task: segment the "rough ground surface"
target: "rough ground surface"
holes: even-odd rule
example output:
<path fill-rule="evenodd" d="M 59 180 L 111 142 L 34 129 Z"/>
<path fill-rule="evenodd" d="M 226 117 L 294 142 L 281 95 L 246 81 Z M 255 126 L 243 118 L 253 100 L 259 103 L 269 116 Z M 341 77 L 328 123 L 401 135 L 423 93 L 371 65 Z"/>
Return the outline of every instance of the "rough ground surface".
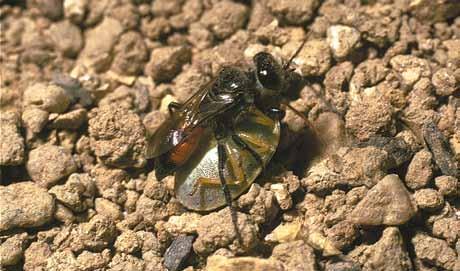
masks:
<path fill-rule="evenodd" d="M 460 270 L 460 2 L 453 0 L 251 0 L 97 0 L 0 0 L 0 270 L 69 271 L 124 270 L 128 271 L 195 270 L 293 270 L 297 271 L 394 270 Z M 145 153 L 148 146 L 145 135 L 152 134 L 167 117 L 167 105 L 172 101 L 184 101 L 205 84 L 225 65 L 249 65 L 254 54 L 263 50 L 286 62 L 306 37 L 307 43 L 290 64 L 305 79 L 300 88 L 285 96 L 291 105 L 307 117 L 310 126 L 289 110 L 283 120 L 282 138 L 277 153 L 263 175 L 235 202 L 241 239 L 238 239 L 227 208 L 208 213 L 191 212 L 179 204 L 174 195 L 174 177 L 157 180 Z"/>

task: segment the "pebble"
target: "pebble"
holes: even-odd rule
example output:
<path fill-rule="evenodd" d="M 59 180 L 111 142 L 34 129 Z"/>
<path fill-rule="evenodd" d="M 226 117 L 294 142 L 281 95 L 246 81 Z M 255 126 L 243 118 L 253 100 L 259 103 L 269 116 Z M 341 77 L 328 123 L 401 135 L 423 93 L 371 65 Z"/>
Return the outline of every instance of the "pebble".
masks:
<path fill-rule="evenodd" d="M 13 112 L 0 112 L 0 165 L 4 166 L 13 165 L 18 165 L 24 163 L 24 155 L 25 147 L 24 140 L 21 135 L 19 130 L 20 124 L 20 120 L 17 114 Z"/>
<path fill-rule="evenodd" d="M 131 31 L 121 35 L 120 39 L 114 48 L 114 58 L 112 64 L 112 69 L 119 74 L 126 75 L 137 75 L 143 70 L 145 63 L 148 59 L 148 52 L 147 47 L 145 43 L 141 34 L 137 32 Z"/>
<path fill-rule="evenodd" d="M 361 271 L 409 271 L 413 270 L 411 259 L 406 249 L 406 245 L 400 231 L 395 227 L 388 227 L 383 232 L 382 236 L 377 243 L 370 245 L 363 245 L 359 246 L 349 253 L 349 257 L 360 263 L 362 267 Z"/>
<path fill-rule="evenodd" d="M 454 266 L 457 257 L 456 253 L 453 249 L 449 247 L 448 243 L 444 240 L 436 238 L 431 237 L 424 233 L 419 232 L 411 240 L 414 247 L 416 257 L 423 262 L 427 262 L 441 268 L 448 270 L 452 270 Z"/>
<path fill-rule="evenodd" d="M 379 135 L 384 136 L 390 134 L 395 130 L 393 116 L 393 108 L 387 99 L 382 99 L 377 97 L 373 98 L 370 97 L 358 102 L 352 103 L 345 117 L 346 128 L 361 141 L 365 141 L 375 136 Z"/>
<path fill-rule="evenodd" d="M 408 86 L 412 86 L 422 77 L 431 77 L 431 69 L 429 63 L 426 59 L 422 59 L 411 55 L 398 55 L 390 59 L 391 67 L 398 73 L 401 78 L 403 84 Z"/>
<path fill-rule="evenodd" d="M 26 250 L 24 254 L 24 270 L 27 271 L 45 270 L 46 264 L 47 259 L 51 256 L 52 252 L 50 245 L 45 242 L 41 241 L 36 241 L 31 244 Z"/>
<path fill-rule="evenodd" d="M 195 252 L 200 255 L 208 255 L 220 248 L 228 247 L 231 251 L 238 252 L 245 252 L 250 250 L 259 243 L 257 237 L 258 231 L 257 226 L 253 223 L 248 215 L 238 212 L 237 215 L 238 227 L 241 237 L 242 245 L 240 242 L 235 231 L 235 226 L 232 221 L 229 208 L 226 208 L 220 211 L 211 213 L 202 217 L 199 222 L 197 230 L 198 237 L 194 243 L 193 246 Z"/>
<path fill-rule="evenodd" d="M 330 50 L 329 46 L 327 42 L 323 40 L 311 40 L 307 41 L 297 56 L 293 59 L 292 63 L 293 67 L 297 68 L 302 76 L 320 76 L 325 74 L 329 69 L 331 65 L 332 59 Z M 290 58 L 301 45 L 301 41 L 290 41 L 282 47 L 283 54 L 287 59 Z"/>
<path fill-rule="evenodd" d="M 428 122 L 423 125 L 422 130 L 422 134 L 425 141 L 433 155 L 433 159 L 441 170 L 444 175 L 453 176 L 457 176 L 458 172 L 458 169 L 456 165 L 455 159 L 445 137 L 433 122 Z"/>
<path fill-rule="evenodd" d="M 80 128 L 81 126 L 87 122 L 87 110 L 83 108 L 81 108 L 62 114 L 58 115 L 50 124 L 50 128 L 57 129 L 76 130 Z"/>
<path fill-rule="evenodd" d="M 434 85 L 436 94 L 442 96 L 448 96 L 453 94 L 458 88 L 458 83 L 455 76 L 454 72 L 450 69 L 446 68 L 441 68 L 433 74 L 432 79 L 432 84 Z"/>
<path fill-rule="evenodd" d="M 219 1 L 214 4 L 210 10 L 204 12 L 200 20 L 201 24 L 202 24 L 212 31 L 215 36 L 219 39 L 225 39 L 229 37 L 245 25 L 249 14 L 248 8 L 243 4 L 230 1 Z"/>
<path fill-rule="evenodd" d="M 299 240 L 276 245 L 273 249 L 270 259 L 273 259 L 283 263 L 285 270 L 302 271 L 317 271 L 315 254 L 313 248 L 311 247 L 302 240 Z"/>
<path fill-rule="evenodd" d="M 123 214 L 120 206 L 115 203 L 109 200 L 102 198 L 96 198 L 95 203 L 95 211 L 99 214 L 103 215 L 109 218 L 114 221 L 118 221 L 123 219 Z"/>
<path fill-rule="evenodd" d="M 57 200 L 75 212 L 82 212 L 93 206 L 93 200 L 96 193 L 96 188 L 93 179 L 89 175 L 85 173 L 81 174 L 75 173 L 70 175 L 68 179 L 64 185 L 57 185 L 52 187 L 48 192 L 55 196 Z"/>
<path fill-rule="evenodd" d="M 27 131 L 27 138 L 29 138 L 34 135 L 40 133 L 47 123 L 48 122 L 49 114 L 47 111 L 38 108 L 32 107 L 30 108 L 25 108 L 23 112 L 22 113 L 22 121 Z"/>
<path fill-rule="evenodd" d="M 437 219 L 433 224 L 432 232 L 434 237 L 437 237 L 445 240 L 452 246 L 456 244 L 456 243 L 460 244 L 460 221 L 457 217 L 453 216 L 451 217 Z M 457 253 L 459 252 L 457 249 Z"/>
<path fill-rule="evenodd" d="M 121 23 L 117 20 L 106 16 L 103 21 L 94 28 L 93 28 L 85 32 L 85 45 L 80 54 L 78 61 L 86 67 L 92 69 L 97 72 L 103 71 L 109 68 L 112 60 L 112 51 L 123 30 Z"/>
<path fill-rule="evenodd" d="M 114 245 L 114 246 L 118 252 L 126 253 L 128 254 L 132 254 L 139 251 L 141 248 L 142 240 L 140 240 L 135 232 L 130 230 L 129 230 L 122 232 L 117 238 Z"/>
<path fill-rule="evenodd" d="M 35 83 L 27 88 L 24 92 L 23 103 L 25 107 L 35 107 L 41 109 L 50 113 L 61 113 L 65 111 L 70 104 L 70 98 L 65 90 L 61 87 L 57 85 L 53 84 Z"/>
<path fill-rule="evenodd" d="M 352 27 L 341 25 L 333 25 L 328 28 L 327 33 L 327 41 L 330 47 L 335 58 L 340 59 L 346 58 L 355 49 L 359 46 L 360 36 L 360 32 Z"/>
<path fill-rule="evenodd" d="M 51 221 L 54 213 L 55 203 L 53 198 L 45 189 L 38 186 L 32 182 L 22 182 L 0 187 L 0 208 L 1 212 L 0 221 L 0 232 L 18 227 L 36 227 L 41 226 Z"/>
<path fill-rule="evenodd" d="M 253 257 L 241 257 L 229 258 L 222 256 L 216 255 L 208 258 L 207 260 L 207 264 L 204 270 L 207 271 L 235 271 L 240 270 L 263 271 L 285 271 L 283 264 L 278 261 L 270 259 L 264 259 Z"/>
<path fill-rule="evenodd" d="M 407 190 L 397 175 L 392 174 L 386 176 L 371 189 L 367 193 L 365 197 L 359 202 L 350 215 L 350 219 L 357 224 L 362 225 L 402 225 L 412 218 L 417 213 L 417 208 L 411 199 L 410 193 Z"/>
<path fill-rule="evenodd" d="M 315 0 L 289 0 L 283 1 L 273 0 L 269 0 L 264 3 L 271 13 L 278 17 L 281 21 L 296 25 L 301 25 L 306 22 L 313 18 L 315 10 L 319 5 L 321 1 Z"/>
<path fill-rule="evenodd" d="M 27 237 L 28 237 L 27 233 L 19 233 L 21 234 L 16 234 L 10 237 L 3 242 L 0 246 L 0 266 L 4 267 L 14 265 L 18 263 L 23 257 L 25 248 L 27 244 Z"/>
<path fill-rule="evenodd" d="M 433 171 L 432 154 L 427 150 L 423 149 L 416 153 L 412 159 L 408 167 L 406 175 L 405 180 L 406 185 L 413 190 L 422 188 L 427 186 L 433 177 Z"/>
<path fill-rule="evenodd" d="M 83 20 L 86 13 L 86 10 L 88 5 L 88 1 L 86 0 L 64 0 L 63 3 L 64 12 L 64 16 L 71 21 L 76 24 L 80 24 Z"/>
<path fill-rule="evenodd" d="M 80 254 L 77 257 L 78 266 L 83 270 L 104 270 L 104 269 L 109 262 L 110 260 L 111 255 L 110 254 L 110 250 L 106 249 L 99 253 L 90 252 L 88 251 L 84 251 Z"/>
<path fill-rule="evenodd" d="M 192 250 L 192 245 L 195 238 L 194 236 L 179 236 L 173 241 L 166 251 L 164 255 L 164 266 L 170 271 L 175 271 L 179 270 L 183 265 L 187 259 L 189 255 Z"/>
<path fill-rule="evenodd" d="M 190 61 L 191 57 L 191 51 L 189 47 L 183 46 L 175 46 L 171 47 L 162 47 L 153 49 L 150 56 L 150 60 L 145 67 L 144 72 L 146 75 L 150 76 L 157 82 L 161 82 L 168 81 L 174 78 L 182 69 L 183 65 Z"/>
<path fill-rule="evenodd" d="M 420 189 L 414 192 L 414 198 L 417 205 L 420 209 L 427 210 L 433 210 L 442 208 L 444 204 L 444 199 L 442 195 L 436 190 L 429 188 L 425 188 L 427 189 Z"/>
<path fill-rule="evenodd" d="M 62 1 L 60 0 L 30 0 L 32 1 L 27 1 L 27 8 L 31 9 L 35 8 L 44 16 L 50 19 L 55 20 L 59 19 L 62 15 L 63 11 Z"/>
<path fill-rule="evenodd" d="M 196 234 L 198 225 L 201 215 L 193 212 L 189 212 L 176 216 L 171 216 L 165 225 L 165 228 L 167 232 L 174 236 Z"/>
<path fill-rule="evenodd" d="M 91 148 L 96 156 L 106 165 L 120 168 L 133 167 L 142 167 L 146 164 L 145 154 L 146 148 L 145 129 L 139 116 L 131 111 L 119 107 L 111 106 L 104 106 L 93 112 L 93 116 L 90 118 L 88 130 L 89 130 Z"/>
<path fill-rule="evenodd" d="M 445 196 L 454 196 L 459 194 L 460 188 L 459 183 L 457 178 L 452 176 L 440 176 L 435 178 L 435 184 L 441 194 Z"/>
<path fill-rule="evenodd" d="M 57 49 L 59 51 L 66 57 L 76 57 L 80 51 L 83 47 L 83 39 L 81 31 L 79 27 L 70 22 L 65 20 L 51 25 L 49 29 L 49 34 L 51 41 Z"/>
<path fill-rule="evenodd" d="M 59 146 L 49 145 L 43 145 L 30 151 L 28 160 L 26 164 L 27 171 L 33 181 L 44 187 L 51 187 L 59 181 L 77 170 L 77 165 L 72 156 L 65 148 Z"/>

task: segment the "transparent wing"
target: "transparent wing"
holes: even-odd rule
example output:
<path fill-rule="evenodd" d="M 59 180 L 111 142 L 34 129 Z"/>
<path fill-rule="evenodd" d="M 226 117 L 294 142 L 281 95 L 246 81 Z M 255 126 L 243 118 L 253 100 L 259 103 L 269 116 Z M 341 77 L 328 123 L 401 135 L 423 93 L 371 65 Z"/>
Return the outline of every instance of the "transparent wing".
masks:
<path fill-rule="evenodd" d="M 153 136 L 148 139 L 147 159 L 157 157 L 167 152 L 184 140 L 187 136 L 191 134 L 193 129 L 200 125 L 204 125 L 207 120 L 211 119 L 218 114 L 225 111 L 227 108 L 231 107 L 233 100 L 229 100 L 215 101 L 209 98 L 208 94 L 213 84 L 214 80 L 213 80 L 187 100 L 174 114 L 160 126 Z"/>

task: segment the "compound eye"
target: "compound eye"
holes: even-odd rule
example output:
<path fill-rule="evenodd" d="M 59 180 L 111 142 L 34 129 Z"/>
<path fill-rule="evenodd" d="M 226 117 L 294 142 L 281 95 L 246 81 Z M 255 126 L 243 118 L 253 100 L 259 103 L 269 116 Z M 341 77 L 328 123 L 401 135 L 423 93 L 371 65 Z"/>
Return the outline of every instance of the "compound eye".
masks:
<path fill-rule="evenodd" d="M 275 90 L 280 89 L 282 81 L 281 77 L 282 71 L 281 67 L 271 54 L 264 52 L 260 52 L 254 56 L 254 62 L 256 66 L 256 72 L 257 78 L 262 85 L 264 87 L 268 89 Z"/>

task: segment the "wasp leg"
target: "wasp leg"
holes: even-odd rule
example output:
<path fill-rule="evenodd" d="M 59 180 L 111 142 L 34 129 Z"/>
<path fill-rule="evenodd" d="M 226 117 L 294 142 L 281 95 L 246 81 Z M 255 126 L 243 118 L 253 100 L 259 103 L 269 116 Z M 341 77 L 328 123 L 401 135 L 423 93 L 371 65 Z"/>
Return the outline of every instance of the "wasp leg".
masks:
<path fill-rule="evenodd" d="M 237 214 L 235 209 L 232 203 L 232 200 L 230 192 L 225 179 L 224 172 L 225 168 L 226 156 L 225 148 L 223 144 L 219 142 L 218 145 L 218 159 L 219 161 L 218 166 L 219 176 L 222 186 L 222 188 L 226 202 L 229 207 L 231 214 L 232 223 L 233 223 L 237 239 L 241 242 L 242 238 L 238 228 L 237 219 Z"/>
<path fill-rule="evenodd" d="M 264 167 L 264 163 L 263 163 L 262 159 L 259 154 L 255 151 L 245 142 L 236 134 L 233 134 L 232 137 L 233 141 L 240 147 L 244 150 L 248 151 L 262 168 Z"/>
<path fill-rule="evenodd" d="M 168 110 L 171 115 L 176 111 L 183 105 L 181 104 L 176 102 L 172 102 L 168 104 Z"/>
<path fill-rule="evenodd" d="M 245 133 L 241 132 L 239 133 L 238 134 L 238 138 L 239 137 L 245 141 L 246 141 L 257 147 L 260 151 L 265 152 L 273 149 L 273 146 L 270 145 L 262 141 L 255 137 Z"/>

